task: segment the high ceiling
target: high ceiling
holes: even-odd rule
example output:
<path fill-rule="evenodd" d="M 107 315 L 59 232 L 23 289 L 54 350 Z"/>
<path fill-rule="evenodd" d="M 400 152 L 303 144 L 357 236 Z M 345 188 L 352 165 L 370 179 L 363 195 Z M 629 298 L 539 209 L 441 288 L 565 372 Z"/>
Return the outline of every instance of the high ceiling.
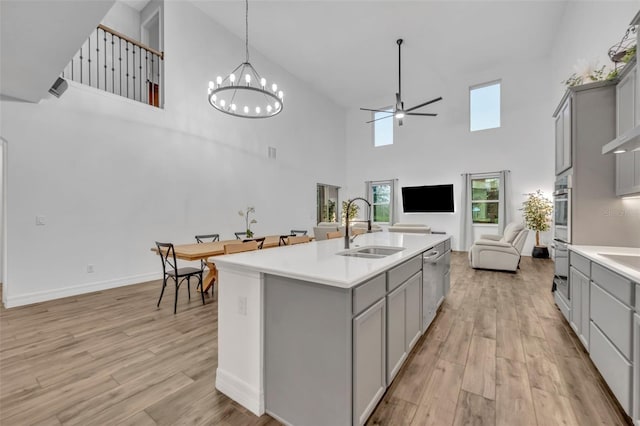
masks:
<path fill-rule="evenodd" d="M 409 91 L 418 80 L 431 82 L 433 91 L 414 97 L 416 102 L 438 96 L 437 87 L 452 70 L 486 69 L 507 61 L 524 61 L 548 55 L 567 1 L 450 1 L 372 1 L 292 0 L 286 1 L 254 0 L 249 2 L 249 42 L 252 47 L 345 107 L 365 106 L 369 102 L 386 97 L 392 98 L 397 89 L 397 38 L 403 38 L 403 92 Z M 244 40 L 244 0 L 198 0 L 195 4 L 214 20 Z M 255 66 L 260 70 L 260 64 L 251 59 Z M 239 52 L 239 60 L 243 59 L 243 52 Z"/>

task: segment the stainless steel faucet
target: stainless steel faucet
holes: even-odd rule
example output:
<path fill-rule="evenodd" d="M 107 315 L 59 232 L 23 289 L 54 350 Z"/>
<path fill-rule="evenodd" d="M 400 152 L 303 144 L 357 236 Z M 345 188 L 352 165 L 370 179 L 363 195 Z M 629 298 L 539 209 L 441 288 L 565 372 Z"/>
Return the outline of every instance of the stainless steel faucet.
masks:
<path fill-rule="evenodd" d="M 368 224 L 367 229 L 368 234 L 372 230 L 371 223 L 371 211 L 372 207 L 370 203 L 365 199 L 361 197 L 357 197 L 348 201 L 345 214 L 346 218 L 345 237 L 345 249 L 349 249 L 351 240 L 349 234 L 349 213 L 351 204 L 355 201 L 358 200 L 364 201 L 368 205 L 367 218 L 369 218 L 365 221 L 352 221 L 355 222 L 365 222 Z"/>

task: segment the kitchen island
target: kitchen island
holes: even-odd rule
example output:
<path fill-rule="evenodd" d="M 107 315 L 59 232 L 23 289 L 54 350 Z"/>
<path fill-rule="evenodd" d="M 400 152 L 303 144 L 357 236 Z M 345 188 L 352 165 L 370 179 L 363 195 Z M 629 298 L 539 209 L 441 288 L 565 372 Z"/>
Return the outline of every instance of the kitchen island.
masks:
<path fill-rule="evenodd" d="M 426 329 L 448 289 L 450 239 L 445 235 L 400 234 L 383 232 L 358 236 L 345 257 L 344 239 L 336 239 L 215 258 L 220 280 L 218 299 L 218 363 L 215 387 L 259 416 L 265 412 L 288 424 L 350 425 L 364 424 L 420 336 Z M 366 247 L 403 249 L 392 254 L 354 253 Z M 443 259 L 436 266 L 430 259 Z"/>

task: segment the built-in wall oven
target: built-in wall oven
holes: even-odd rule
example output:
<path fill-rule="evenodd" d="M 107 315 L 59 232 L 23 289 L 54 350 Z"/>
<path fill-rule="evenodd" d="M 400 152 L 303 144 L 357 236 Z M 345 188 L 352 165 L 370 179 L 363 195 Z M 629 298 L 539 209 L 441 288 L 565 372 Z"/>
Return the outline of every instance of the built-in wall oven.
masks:
<path fill-rule="evenodd" d="M 554 254 L 554 260 L 555 268 L 553 286 L 553 290 L 561 293 L 568 302 L 570 299 L 570 292 L 568 280 L 569 267 L 568 250 L 568 246 L 571 242 L 571 173 L 556 177 L 555 188 L 553 195 L 554 213 L 554 241 L 552 246 Z"/>

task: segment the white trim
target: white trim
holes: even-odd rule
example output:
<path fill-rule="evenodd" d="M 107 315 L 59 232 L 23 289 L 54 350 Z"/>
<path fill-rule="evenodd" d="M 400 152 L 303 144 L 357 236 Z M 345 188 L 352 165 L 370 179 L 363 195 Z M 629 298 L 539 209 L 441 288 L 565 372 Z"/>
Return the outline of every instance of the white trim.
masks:
<path fill-rule="evenodd" d="M 14 296 L 8 295 L 4 307 L 9 308 L 47 301 L 66 297 L 73 296 L 135 284 L 161 279 L 163 274 L 155 272 L 127 277 L 72 286 L 30 293 Z"/>
<path fill-rule="evenodd" d="M 258 389 L 253 388 L 249 384 L 230 373 L 218 367 L 216 371 L 216 378 L 215 387 L 220 391 L 246 408 L 256 415 L 260 416 L 265 413 L 264 406 L 264 397 L 262 392 Z"/>

